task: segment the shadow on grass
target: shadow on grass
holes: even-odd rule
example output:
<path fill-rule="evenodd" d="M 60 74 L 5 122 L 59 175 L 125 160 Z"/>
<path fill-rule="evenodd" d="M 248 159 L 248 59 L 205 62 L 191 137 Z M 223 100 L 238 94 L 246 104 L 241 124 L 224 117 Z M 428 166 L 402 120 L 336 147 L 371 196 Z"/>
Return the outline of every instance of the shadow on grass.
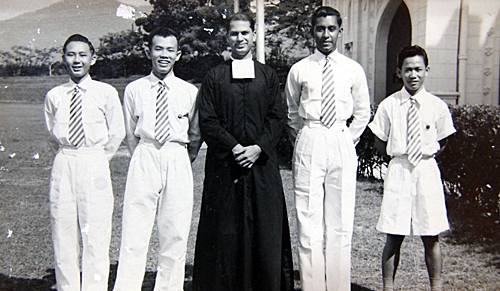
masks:
<path fill-rule="evenodd" d="M 7 276 L 3 274 L 0 274 L 0 291 L 23 291 L 27 290 L 32 291 L 51 291 L 56 290 L 55 269 L 46 269 L 47 274 L 41 279 L 19 278 Z M 156 272 L 146 272 L 141 290 L 144 291 L 150 291 L 154 289 L 154 287 L 156 276 Z M 192 291 L 193 266 L 189 264 L 185 266 L 185 272 L 184 291 Z M 110 265 L 110 269 L 108 285 L 108 290 L 113 290 L 114 284 L 116 279 L 117 265 L 118 264 Z M 372 291 L 374 290 L 355 284 L 351 284 L 351 291 Z M 297 284 L 300 280 L 300 276 L 298 270 L 294 270 L 294 280 Z M 300 288 L 295 288 L 295 291 L 300 291 Z"/>
<path fill-rule="evenodd" d="M 452 231 L 447 233 L 444 238 L 448 243 L 458 245 L 467 245 L 470 247 L 470 251 L 476 253 L 480 254 L 482 253 L 495 255 L 487 262 L 485 262 L 485 267 L 493 266 L 500 270 L 500 242 L 498 241 L 498 237 L 492 237 L 489 233 L 480 233 L 476 230 L 470 230 L 471 226 L 463 226 L 455 227 L 456 223 L 451 222 L 451 226 Z M 453 218 L 449 216 L 450 222 Z"/>
<path fill-rule="evenodd" d="M 469 245 L 471 252 L 493 254 L 494 256 L 489 262 L 485 262 L 487 266 L 493 266 L 500 270 L 500 243 L 499 239 L 500 228 L 500 224 L 492 222 L 490 217 L 482 215 L 478 215 L 477 212 L 469 211 L 470 212 L 464 211 L 464 207 L 460 205 L 458 200 L 454 199 L 447 195 L 446 201 L 451 231 L 445 234 L 444 238 L 451 244 L 460 245 Z"/>
<path fill-rule="evenodd" d="M 52 291 L 51 287 L 55 285 L 56 282 L 55 277 L 55 273 L 54 269 L 47 269 L 46 271 L 48 274 L 41 279 L 22 278 L 10 277 L 0 273 L 0 291 L 22 291 L 26 290 L 35 291 Z"/>
<path fill-rule="evenodd" d="M 366 192 L 373 192 L 377 193 L 381 195 L 383 194 L 383 181 L 374 178 L 358 176 L 357 178 L 357 182 L 368 182 L 368 184 L 363 186 L 362 190 Z"/>

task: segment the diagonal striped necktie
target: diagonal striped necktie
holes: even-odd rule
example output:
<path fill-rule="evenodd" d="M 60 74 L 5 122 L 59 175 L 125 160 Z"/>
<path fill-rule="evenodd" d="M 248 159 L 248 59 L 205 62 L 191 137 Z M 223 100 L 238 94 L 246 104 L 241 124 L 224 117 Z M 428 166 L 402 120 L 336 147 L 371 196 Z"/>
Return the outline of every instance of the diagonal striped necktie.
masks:
<path fill-rule="evenodd" d="M 70 106 L 69 129 L 69 140 L 72 145 L 76 147 L 80 147 L 84 143 L 85 137 L 82 119 L 82 102 L 81 91 L 77 85 L 73 91 L 72 96 L 70 102 Z"/>
<path fill-rule="evenodd" d="M 320 121 L 324 124 L 329 128 L 335 123 L 336 117 L 335 95 L 334 90 L 334 84 L 333 71 L 330 62 L 328 58 L 326 58 L 326 62 L 323 69 L 322 82 L 322 95 L 321 116 Z"/>
<path fill-rule="evenodd" d="M 412 97 L 410 98 L 411 104 L 408 113 L 407 139 L 407 146 L 408 159 L 415 167 L 421 159 L 422 155 L 421 148 L 421 125 L 419 113 L 416 103 L 416 100 Z"/>
<path fill-rule="evenodd" d="M 164 82 L 160 81 L 159 83 L 159 87 L 157 95 L 156 104 L 156 110 L 155 133 L 155 139 L 163 144 L 170 135 L 170 124 L 168 116 L 168 96 L 167 94 L 169 89 Z"/>

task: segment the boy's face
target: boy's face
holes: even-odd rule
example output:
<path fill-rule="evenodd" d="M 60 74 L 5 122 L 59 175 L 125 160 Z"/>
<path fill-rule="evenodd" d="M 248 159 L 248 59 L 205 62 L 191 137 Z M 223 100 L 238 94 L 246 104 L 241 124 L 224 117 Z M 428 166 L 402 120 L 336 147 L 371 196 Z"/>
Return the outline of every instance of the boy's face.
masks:
<path fill-rule="evenodd" d="M 402 67 L 397 69 L 398 78 L 399 76 L 403 81 L 404 85 L 407 91 L 412 95 L 416 94 L 421 88 L 428 73 L 429 67 L 426 67 L 422 56 L 417 55 L 415 56 L 406 58 L 403 62 Z"/>
<path fill-rule="evenodd" d="M 77 84 L 83 77 L 87 75 L 89 70 L 91 66 L 95 64 L 96 60 L 96 56 L 91 52 L 88 44 L 83 42 L 77 41 L 71 41 L 67 46 L 62 59 L 68 70 L 70 76 L 72 80 Z"/>
<path fill-rule="evenodd" d="M 319 17 L 316 19 L 316 23 L 313 29 L 313 34 L 315 41 L 317 49 L 323 54 L 328 55 L 336 49 L 336 45 L 337 41 L 341 34 L 342 28 L 338 26 L 337 16 L 329 15 L 325 17 Z"/>
<path fill-rule="evenodd" d="M 233 20 L 229 25 L 229 30 L 227 34 L 227 41 L 231 49 L 231 54 L 234 59 L 243 59 L 249 53 L 253 46 L 256 36 L 255 32 L 253 30 L 249 21 L 241 20 Z"/>
<path fill-rule="evenodd" d="M 178 42 L 175 36 L 169 36 L 165 37 L 157 35 L 155 35 L 152 40 L 152 43 L 149 50 L 146 50 L 147 57 L 152 60 L 152 71 L 154 75 L 161 79 L 165 78 L 173 69 L 174 65 L 181 57 L 181 53 L 178 49 Z"/>

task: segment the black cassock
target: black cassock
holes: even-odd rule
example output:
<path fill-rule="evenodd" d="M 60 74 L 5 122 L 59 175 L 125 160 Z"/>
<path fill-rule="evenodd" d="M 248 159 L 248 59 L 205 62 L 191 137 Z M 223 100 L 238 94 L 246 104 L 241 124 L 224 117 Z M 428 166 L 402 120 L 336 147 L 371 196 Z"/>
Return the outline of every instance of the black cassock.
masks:
<path fill-rule="evenodd" d="M 293 290 L 293 269 L 289 231 L 286 208 L 279 168 L 276 147 L 282 133 L 286 111 L 280 92 L 278 78 L 273 69 L 254 60 L 255 79 L 233 79 L 231 73 L 231 60 L 210 70 L 202 83 L 198 98 L 201 134 L 208 146 L 206 159 L 204 187 L 196 245 L 193 280 L 193 290 L 203 291 L 276 290 Z M 263 151 L 251 169 L 244 169 L 236 163 L 231 149 L 239 143 L 243 146 L 258 144 Z"/>

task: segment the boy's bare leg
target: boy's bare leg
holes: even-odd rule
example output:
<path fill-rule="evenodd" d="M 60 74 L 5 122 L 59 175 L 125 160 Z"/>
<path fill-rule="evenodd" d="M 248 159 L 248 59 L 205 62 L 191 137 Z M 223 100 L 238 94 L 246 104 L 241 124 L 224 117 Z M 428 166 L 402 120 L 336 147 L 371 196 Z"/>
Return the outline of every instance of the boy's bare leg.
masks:
<path fill-rule="evenodd" d="M 423 242 L 425 251 L 425 260 L 430 280 L 431 288 L 432 291 L 439 291 L 443 290 L 442 282 L 441 277 L 442 267 L 443 261 L 439 241 L 439 236 L 422 236 L 421 238 Z"/>
<path fill-rule="evenodd" d="M 382 268 L 383 282 L 384 290 L 394 290 L 394 280 L 397 269 L 399 263 L 400 255 L 400 249 L 405 236 L 397 235 L 387 234 L 386 244 L 385 244 L 382 255 Z"/>

